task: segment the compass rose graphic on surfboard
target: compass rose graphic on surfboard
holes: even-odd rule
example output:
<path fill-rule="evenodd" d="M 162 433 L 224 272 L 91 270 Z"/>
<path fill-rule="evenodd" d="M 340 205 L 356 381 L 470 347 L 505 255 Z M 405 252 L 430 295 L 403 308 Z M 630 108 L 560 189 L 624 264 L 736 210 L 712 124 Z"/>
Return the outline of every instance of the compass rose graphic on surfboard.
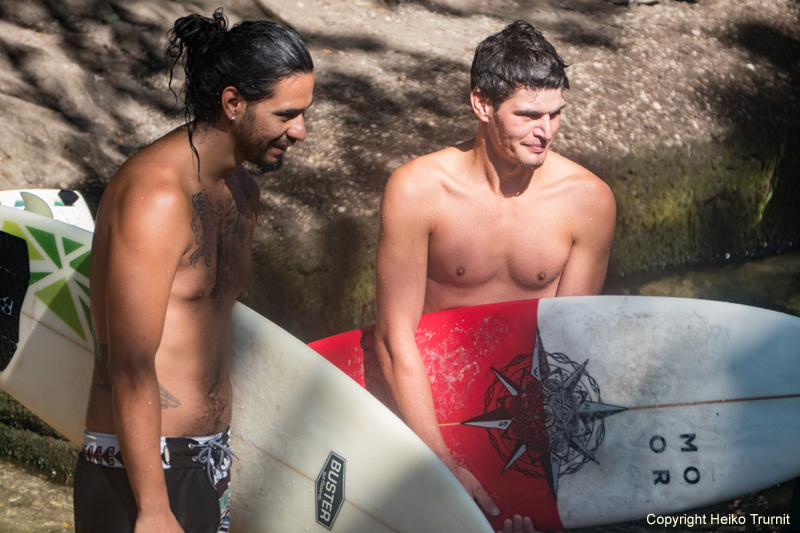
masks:
<path fill-rule="evenodd" d="M 639 519 L 651 514 L 668 514 L 726 501 L 800 476 L 800 456 L 793 449 L 800 436 L 800 317 L 734 304 L 680 298 L 595 296 L 556 298 L 485 305 L 423 315 L 415 335 L 431 384 L 437 417 L 444 439 L 457 463 L 474 473 L 502 512 L 492 523 L 499 530 L 503 519 L 515 514 L 529 515 L 538 530 L 583 527 Z M 374 351 L 374 327 L 367 327 L 317 341 L 309 345 L 384 402 L 388 400 Z"/>
<path fill-rule="evenodd" d="M 505 461 L 504 471 L 512 468 L 530 477 L 545 477 L 556 500 L 559 476 L 575 473 L 588 461 L 598 462 L 594 454 L 603 441 L 605 434 L 603 419 L 627 408 L 601 403 L 599 386 L 586 371 L 588 360 L 579 366 L 563 354 L 548 354 L 543 347 L 538 330 L 533 352 L 516 357 L 502 370 L 491 369 L 497 379 L 488 390 L 485 397 L 485 413 L 463 422 L 464 425 L 490 429 L 490 442 Z"/>

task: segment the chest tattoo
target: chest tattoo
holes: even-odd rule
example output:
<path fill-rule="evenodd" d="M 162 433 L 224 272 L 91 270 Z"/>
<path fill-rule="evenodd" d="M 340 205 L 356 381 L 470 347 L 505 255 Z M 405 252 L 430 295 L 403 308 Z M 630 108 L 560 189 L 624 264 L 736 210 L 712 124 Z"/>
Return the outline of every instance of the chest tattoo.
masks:
<path fill-rule="evenodd" d="M 191 226 L 197 247 L 190 256 L 189 261 L 194 268 L 199 263 L 206 267 L 211 267 L 214 259 L 217 241 L 225 241 L 228 237 L 238 235 L 243 242 L 245 233 L 244 229 L 246 214 L 241 210 L 232 196 L 228 197 L 225 201 L 219 200 L 215 202 L 209 200 L 207 191 L 202 191 L 192 195 L 193 215 Z"/>

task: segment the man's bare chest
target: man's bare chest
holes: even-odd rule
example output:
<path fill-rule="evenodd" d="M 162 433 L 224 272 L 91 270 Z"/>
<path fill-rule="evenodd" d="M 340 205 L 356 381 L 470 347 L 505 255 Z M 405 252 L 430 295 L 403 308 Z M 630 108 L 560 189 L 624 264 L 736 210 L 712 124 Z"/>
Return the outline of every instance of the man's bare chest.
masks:
<path fill-rule="evenodd" d="M 572 239 L 568 221 L 563 215 L 546 210 L 535 211 L 516 208 L 505 213 L 473 206 L 474 208 L 460 212 L 459 216 L 446 216 L 439 220 L 430 236 L 428 251 L 428 277 L 440 284 L 463 288 L 488 284 L 505 284 L 532 291 L 542 290 L 559 278 L 568 259 L 572 243 Z"/>

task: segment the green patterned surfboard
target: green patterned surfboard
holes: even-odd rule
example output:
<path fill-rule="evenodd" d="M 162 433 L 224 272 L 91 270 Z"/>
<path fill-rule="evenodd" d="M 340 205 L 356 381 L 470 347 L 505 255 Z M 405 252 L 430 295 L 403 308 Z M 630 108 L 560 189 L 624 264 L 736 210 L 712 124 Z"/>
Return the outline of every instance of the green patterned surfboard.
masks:
<path fill-rule="evenodd" d="M 0 227 L 4 253 L 0 262 L 0 301 L 5 303 L 0 318 L 3 322 L 0 361 L 0 386 L 24 405 L 32 409 L 39 417 L 75 443 L 82 438 L 82 428 L 87 400 L 93 353 L 89 297 L 89 262 L 92 233 L 71 225 L 56 223 L 40 215 L 0 206 Z M 27 248 L 29 285 L 24 300 L 20 299 L 16 282 L 22 265 L 16 265 L 25 255 L 5 252 Z M 86 356 L 77 358 L 61 358 L 54 356 L 67 343 Z M 58 400 L 44 402 L 45 408 L 40 408 L 42 395 Z"/>

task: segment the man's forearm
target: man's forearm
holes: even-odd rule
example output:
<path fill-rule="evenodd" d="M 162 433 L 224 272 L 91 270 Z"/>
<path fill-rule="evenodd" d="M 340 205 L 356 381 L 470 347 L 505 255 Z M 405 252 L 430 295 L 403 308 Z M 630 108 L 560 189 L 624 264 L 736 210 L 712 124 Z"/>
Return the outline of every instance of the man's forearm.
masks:
<path fill-rule="evenodd" d="M 414 354 L 403 361 L 416 361 L 418 364 L 398 363 L 401 359 L 392 355 L 386 343 L 379 341 L 376 347 L 388 393 L 398 415 L 431 449 L 451 470 L 456 466 L 439 428 L 429 380 L 420 355 L 414 343 Z"/>
<path fill-rule="evenodd" d="M 112 398 L 116 432 L 130 485 L 140 511 L 169 509 L 168 499 L 160 452 L 161 422 L 160 394 L 157 380 L 153 371 L 152 376 L 126 376 L 122 378 L 112 378 Z"/>

